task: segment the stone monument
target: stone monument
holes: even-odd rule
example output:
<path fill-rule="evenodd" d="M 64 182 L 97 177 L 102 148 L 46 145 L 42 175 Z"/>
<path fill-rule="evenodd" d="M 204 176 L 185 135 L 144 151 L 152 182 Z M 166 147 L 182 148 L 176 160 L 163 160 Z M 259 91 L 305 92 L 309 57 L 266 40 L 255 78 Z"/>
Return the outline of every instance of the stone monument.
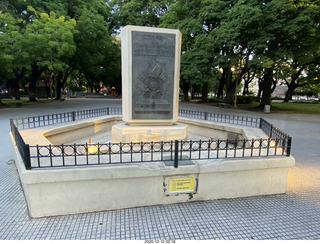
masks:
<path fill-rule="evenodd" d="M 127 26 L 122 29 L 121 38 L 122 60 L 122 118 L 124 122 L 113 126 L 112 131 L 112 141 L 117 142 L 164 141 L 185 139 L 187 136 L 187 126 L 177 122 L 178 116 L 179 88 L 180 59 L 181 45 L 181 34 L 178 30 L 161 28 L 157 28 L 134 26 Z"/>

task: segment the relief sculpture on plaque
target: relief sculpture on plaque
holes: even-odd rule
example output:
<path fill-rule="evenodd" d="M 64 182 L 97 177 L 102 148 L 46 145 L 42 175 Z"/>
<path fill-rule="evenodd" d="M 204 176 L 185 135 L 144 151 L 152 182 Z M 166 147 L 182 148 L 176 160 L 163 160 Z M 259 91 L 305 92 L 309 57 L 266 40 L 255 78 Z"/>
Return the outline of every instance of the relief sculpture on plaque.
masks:
<path fill-rule="evenodd" d="M 132 32 L 132 51 L 133 49 L 132 64 L 133 69 L 132 78 L 132 119 L 168 119 L 172 118 L 173 111 L 172 107 L 173 97 L 174 71 L 174 58 L 175 36 L 170 34 L 154 33 Z"/>
<path fill-rule="evenodd" d="M 147 68 L 142 74 L 140 78 L 143 97 L 143 99 L 160 99 L 163 97 L 164 89 L 164 84 L 166 80 L 166 76 L 163 72 L 163 68 L 162 64 L 153 59 L 152 61 Z"/>

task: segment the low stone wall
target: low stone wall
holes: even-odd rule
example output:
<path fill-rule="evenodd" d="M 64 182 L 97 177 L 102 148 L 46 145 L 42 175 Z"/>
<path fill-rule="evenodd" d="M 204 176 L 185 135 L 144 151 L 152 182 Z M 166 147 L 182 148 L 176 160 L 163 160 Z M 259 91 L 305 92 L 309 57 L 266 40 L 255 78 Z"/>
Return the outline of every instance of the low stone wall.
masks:
<path fill-rule="evenodd" d="M 105 165 L 85 167 L 76 167 L 26 170 L 16 146 L 12 137 L 11 138 L 16 164 L 24 191 L 31 217 L 39 217 L 60 215 L 89 212 L 153 205 L 192 201 L 212 200 L 222 198 L 229 198 L 286 193 L 288 169 L 296 164 L 294 158 L 285 156 L 254 158 L 207 160 L 194 160 L 191 165 L 182 165 L 177 168 L 167 166 L 162 162 L 143 163 L 139 164 Z"/>

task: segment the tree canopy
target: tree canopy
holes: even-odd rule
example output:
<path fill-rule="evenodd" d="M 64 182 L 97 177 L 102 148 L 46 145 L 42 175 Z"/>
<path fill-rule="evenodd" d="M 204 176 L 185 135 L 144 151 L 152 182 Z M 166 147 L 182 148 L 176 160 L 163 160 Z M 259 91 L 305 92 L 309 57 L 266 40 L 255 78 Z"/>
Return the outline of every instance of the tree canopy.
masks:
<path fill-rule="evenodd" d="M 124 25 L 136 25 L 179 29 L 182 33 L 181 77 L 180 86 L 186 101 L 193 92 L 201 92 L 203 101 L 207 100 L 209 91 L 214 90 L 217 97 L 224 99 L 226 103 L 236 104 L 239 87 L 244 87 L 243 95 L 249 91 L 248 84 L 256 81 L 259 85 L 258 98 L 262 107 L 270 104 L 272 92 L 280 81 L 288 87 L 284 101 L 289 101 L 296 89 L 319 89 L 320 37 L 320 1 L 304 0 L 268 0 L 264 1 L 250 0 L 140 0 L 94 0 L 90 1 L 80 0 L 61 1 L 57 0 L 26 0 L 0 1 L 0 85 L 6 85 L 12 96 L 19 100 L 19 90 L 23 87 L 28 86 L 30 100 L 36 100 L 35 87 L 39 80 L 44 81 L 50 89 L 55 86 L 57 91 L 56 98 L 61 98 L 61 89 L 69 82 L 80 83 L 90 89 L 99 91 L 101 84 L 115 86 L 120 90 L 121 83 L 120 58 L 120 40 L 116 37 Z"/>
<path fill-rule="evenodd" d="M 120 49 L 115 38 L 111 36 L 108 25 L 111 15 L 110 10 L 104 1 L 96 0 L 90 2 L 82 0 L 61 1 L 57 0 L 49 1 L 30 0 L 26 1 L 18 1 L 11 2 L 0 2 L 0 42 L 1 50 L 0 54 L 1 62 L 0 81 L 5 83 L 12 96 L 19 100 L 19 91 L 22 87 L 27 86 L 30 100 L 36 100 L 36 83 L 42 79 L 50 89 L 55 84 L 58 100 L 61 96 L 61 91 L 72 72 L 82 73 L 91 89 L 99 88 L 101 83 L 119 87 L 120 73 Z"/>

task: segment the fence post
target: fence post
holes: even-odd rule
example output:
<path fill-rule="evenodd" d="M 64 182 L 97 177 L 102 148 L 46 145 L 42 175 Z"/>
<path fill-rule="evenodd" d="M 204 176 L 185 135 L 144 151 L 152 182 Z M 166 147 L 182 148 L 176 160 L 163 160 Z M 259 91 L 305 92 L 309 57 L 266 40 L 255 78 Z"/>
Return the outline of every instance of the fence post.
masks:
<path fill-rule="evenodd" d="M 178 168 L 178 140 L 175 140 L 175 146 L 174 161 L 174 168 Z"/>
<path fill-rule="evenodd" d="M 73 111 L 72 114 L 72 121 L 75 121 L 76 117 L 75 119 L 76 115 L 75 117 L 75 111 Z"/>
<path fill-rule="evenodd" d="M 269 137 L 272 138 L 273 130 L 273 125 L 271 125 L 270 132 L 270 133 Z"/>
<path fill-rule="evenodd" d="M 260 121 L 259 129 L 260 128 L 261 129 L 262 128 L 263 118 L 261 116 Z"/>
<path fill-rule="evenodd" d="M 30 149 L 29 144 L 25 144 L 24 147 L 24 160 L 25 166 L 27 170 L 30 169 L 31 169 L 31 165 L 30 154 Z"/>
<path fill-rule="evenodd" d="M 107 115 L 110 115 L 109 107 L 107 107 Z"/>
<path fill-rule="evenodd" d="M 205 112 L 204 115 L 204 120 L 208 120 L 207 119 L 208 112 Z"/>
<path fill-rule="evenodd" d="M 290 156 L 291 152 L 292 139 L 293 138 L 289 136 L 288 138 L 287 147 L 287 151 L 286 149 L 287 152 L 287 156 Z"/>

